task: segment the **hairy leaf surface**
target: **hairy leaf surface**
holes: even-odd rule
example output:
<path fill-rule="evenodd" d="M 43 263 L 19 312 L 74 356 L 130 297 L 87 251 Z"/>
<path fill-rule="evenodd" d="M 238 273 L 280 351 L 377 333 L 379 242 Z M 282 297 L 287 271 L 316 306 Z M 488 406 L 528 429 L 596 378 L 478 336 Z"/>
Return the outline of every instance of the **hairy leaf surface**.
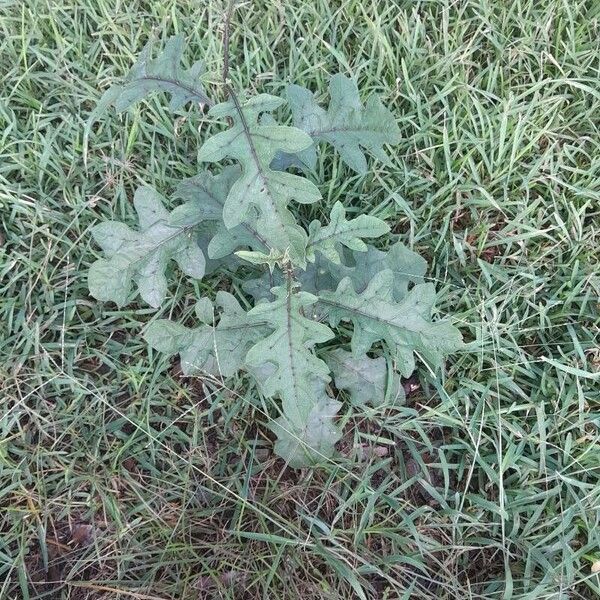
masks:
<path fill-rule="evenodd" d="M 287 94 L 292 110 L 294 125 L 305 131 L 316 141 L 326 141 L 335 147 L 343 161 L 357 173 L 366 173 L 367 164 L 363 149 L 385 163 L 389 161 L 383 144 L 397 144 L 400 140 L 400 132 L 393 115 L 376 96 L 370 96 L 363 108 L 361 103 L 357 86 L 353 80 L 341 74 L 336 74 L 331 78 L 329 86 L 330 103 L 327 111 L 320 106 L 309 89 L 296 85 L 287 86 Z M 304 153 L 301 162 L 312 161 L 311 168 L 315 168 L 316 156 Z"/>
<path fill-rule="evenodd" d="M 321 197 L 319 190 L 309 180 L 289 173 L 273 170 L 270 165 L 278 150 L 296 152 L 310 146 L 312 142 L 307 134 L 296 128 L 276 125 L 262 125 L 258 123 L 259 115 L 263 112 L 273 111 L 283 103 L 281 99 L 265 94 L 260 94 L 241 104 L 233 100 L 214 106 L 210 111 L 211 115 L 220 118 L 230 117 L 234 123 L 232 127 L 208 139 L 200 149 L 198 157 L 200 161 L 216 162 L 228 157 L 237 160 L 241 166 L 241 175 L 231 188 L 225 202 L 223 213 L 223 220 L 227 228 L 231 229 L 245 222 L 255 223 L 255 228 L 265 240 L 270 249 L 288 253 L 294 265 L 305 265 L 305 250 L 307 242 L 307 233 L 297 223 L 288 206 L 290 200 L 305 203 L 313 203 Z"/>
<path fill-rule="evenodd" d="M 248 365 L 256 367 L 269 363 L 275 367 L 265 380 L 260 383 L 266 396 L 280 398 L 282 403 L 282 415 L 274 429 L 279 437 L 275 450 L 294 466 L 321 459 L 320 453 L 329 457 L 333 451 L 333 445 L 338 438 L 332 419 L 338 405 L 327 396 L 325 386 L 329 379 L 329 368 L 313 351 L 313 347 L 332 338 L 334 333 L 325 325 L 314 321 L 304 316 L 304 311 L 310 308 L 317 301 L 316 297 L 305 292 L 295 292 L 282 286 L 273 289 L 275 300 L 255 306 L 248 314 L 251 319 L 267 323 L 271 333 L 251 347 L 246 358 Z"/>
<path fill-rule="evenodd" d="M 168 355 L 180 354 L 181 367 L 184 375 L 208 375 L 229 377 L 244 367 L 246 353 L 249 347 L 266 334 L 265 324 L 256 319 L 249 320 L 248 314 L 231 294 L 220 290 L 216 297 L 216 306 L 221 308 L 218 324 L 214 326 L 217 317 L 211 318 L 212 306 L 207 298 L 202 299 L 197 306 L 197 316 L 205 323 L 198 327 L 191 329 L 173 321 L 162 319 L 151 322 L 144 332 L 144 338 L 152 348 Z"/>
<path fill-rule="evenodd" d="M 99 300 L 115 302 L 120 308 L 128 302 L 134 281 L 142 298 L 153 307 L 158 308 L 167 294 L 167 281 L 164 273 L 169 260 L 174 259 L 185 274 L 201 280 L 205 270 L 205 257 L 189 230 L 201 222 L 201 215 L 183 225 L 173 225 L 170 214 L 163 205 L 164 199 L 157 191 L 149 187 L 140 187 L 135 193 L 134 206 L 139 218 L 140 231 L 135 231 L 120 222 L 108 221 L 95 226 L 91 233 L 108 258 L 100 259 L 93 263 L 88 274 L 89 292 Z"/>
<path fill-rule="evenodd" d="M 408 292 L 401 302 L 394 301 L 394 273 L 390 270 L 384 270 L 375 275 L 363 293 L 356 293 L 350 278 L 343 279 L 335 292 L 321 292 L 320 299 L 331 324 L 335 326 L 342 320 L 351 320 L 354 326 L 351 345 L 354 356 L 360 356 L 366 353 L 375 342 L 384 341 L 397 359 L 400 373 L 405 377 L 409 377 L 415 367 L 414 352 L 418 353 L 432 368 L 440 367 L 445 356 L 462 347 L 462 338 L 458 330 L 448 322 L 432 322 L 431 315 L 436 294 L 433 284 L 419 284 Z"/>

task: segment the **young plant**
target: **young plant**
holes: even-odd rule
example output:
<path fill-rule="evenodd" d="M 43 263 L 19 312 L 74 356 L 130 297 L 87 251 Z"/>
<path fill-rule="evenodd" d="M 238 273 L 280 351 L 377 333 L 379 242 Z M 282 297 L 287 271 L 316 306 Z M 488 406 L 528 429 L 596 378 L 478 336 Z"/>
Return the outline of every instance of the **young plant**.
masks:
<path fill-rule="evenodd" d="M 206 139 L 198 151 L 199 162 L 213 165 L 227 160 L 228 166 L 208 168 L 180 183 L 174 196 L 184 201 L 169 213 L 163 197 L 151 187 L 139 187 L 133 201 L 140 222 L 137 231 L 119 222 L 100 223 L 91 232 L 107 258 L 98 259 L 89 270 L 89 290 L 95 298 L 122 306 L 140 296 L 148 304 L 158 309 L 168 293 L 167 272 L 172 259 L 187 276 L 202 279 L 209 259 L 211 267 L 246 276 L 243 299 L 222 290 L 212 300 L 199 298 L 196 308 L 197 326 L 192 328 L 166 319 L 153 320 L 143 334 L 151 347 L 168 355 L 179 354 L 183 374 L 221 381 L 242 370 L 254 378 L 261 394 L 278 406 L 280 415 L 270 426 L 277 437 L 275 452 L 296 468 L 331 457 L 340 435 L 335 418 L 342 404 L 332 397 L 332 376 L 336 389 L 348 391 L 352 403 L 378 405 L 403 399 L 400 377 L 409 377 L 415 368 L 415 354 L 433 370 L 441 367 L 445 356 L 462 346 L 461 335 L 450 323 L 431 320 L 436 295 L 433 284 L 423 282 L 427 263 L 390 234 L 390 227 L 376 216 L 364 215 L 349 218 L 342 203 L 334 203 L 327 223 L 314 220 L 305 227 L 296 205 L 319 202 L 322 193 L 312 180 L 320 146 L 332 145 L 348 168 L 362 175 L 367 169 L 366 153 L 386 163 L 385 145 L 399 142 L 399 130 L 390 111 L 373 95 L 362 105 L 355 82 L 341 73 L 330 78 L 328 110 L 321 108 L 310 91 L 294 84 L 287 87 L 285 99 L 264 93 L 249 97 L 234 92 L 226 79 L 223 85 L 228 100 L 214 105 L 201 85 L 202 66 L 198 63 L 186 70 L 181 65 L 183 38 L 172 37 L 156 59 L 149 45 L 122 84 L 107 90 L 92 118 L 112 104 L 120 112 L 157 90 L 169 93 L 173 110 L 189 102 L 210 106 L 209 116 L 223 121 L 223 131 Z M 288 101 L 294 126 L 278 124 L 273 113 Z M 385 252 L 364 242 L 384 237 Z"/>

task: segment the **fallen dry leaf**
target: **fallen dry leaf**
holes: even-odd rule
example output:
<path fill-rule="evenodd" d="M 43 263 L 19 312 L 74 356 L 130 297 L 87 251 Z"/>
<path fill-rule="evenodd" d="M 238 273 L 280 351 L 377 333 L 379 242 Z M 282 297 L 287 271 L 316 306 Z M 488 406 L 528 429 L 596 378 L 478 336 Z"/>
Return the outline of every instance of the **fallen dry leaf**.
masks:
<path fill-rule="evenodd" d="M 94 534 L 94 529 L 92 525 L 84 523 L 78 523 L 73 526 L 71 530 L 71 543 L 77 546 L 88 546 L 92 542 Z"/>

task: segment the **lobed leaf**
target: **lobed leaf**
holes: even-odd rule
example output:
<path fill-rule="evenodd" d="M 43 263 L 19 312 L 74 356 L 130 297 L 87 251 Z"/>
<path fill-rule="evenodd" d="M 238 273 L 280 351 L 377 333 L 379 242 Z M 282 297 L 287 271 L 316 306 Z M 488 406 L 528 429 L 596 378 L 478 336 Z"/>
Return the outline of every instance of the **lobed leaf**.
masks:
<path fill-rule="evenodd" d="M 92 236 L 105 252 L 107 259 L 100 259 L 91 265 L 88 275 L 88 285 L 91 293 L 97 300 L 112 301 L 120 307 L 128 303 L 134 282 L 142 298 L 153 307 L 158 308 L 168 292 L 165 270 L 170 259 L 175 260 L 184 273 L 200 280 L 205 273 L 205 258 L 202 251 L 191 234 L 191 229 L 201 221 L 201 215 L 183 225 L 173 225 L 170 214 L 163 205 L 164 199 L 157 191 L 149 187 L 140 187 L 134 194 L 134 206 L 139 218 L 140 230 L 136 232 L 123 223 L 110 221 L 92 227 Z"/>
<path fill-rule="evenodd" d="M 305 271 L 300 269 L 295 275 L 297 280 L 300 285 L 302 290 L 314 294 L 318 294 L 320 290 L 326 289 L 333 290 L 344 275 L 337 280 L 332 273 L 331 268 L 336 266 L 321 255 L 317 254 L 313 263 L 308 263 Z M 257 301 L 272 298 L 272 288 L 283 284 L 284 278 L 281 271 L 275 270 L 273 273 L 269 272 L 265 272 L 259 277 L 248 279 L 241 284 L 244 291 L 252 296 Z M 317 304 L 311 307 L 316 310 Z"/>
<path fill-rule="evenodd" d="M 382 357 L 372 359 L 365 355 L 354 358 L 353 354 L 342 349 L 337 349 L 328 353 L 326 359 L 334 375 L 335 386 L 340 390 L 349 391 L 352 402 L 357 405 L 369 404 L 375 407 L 382 405 L 388 398 L 392 403 L 403 402 L 405 395 L 401 380 L 397 373 L 388 371 L 387 361 Z"/>
<path fill-rule="evenodd" d="M 330 214 L 330 223 L 324 227 L 318 220 L 312 221 L 309 226 L 309 244 L 307 250 L 307 258 L 314 263 L 314 252 L 318 251 L 331 261 L 340 265 L 341 261 L 339 249 L 340 244 L 346 247 L 359 252 L 366 252 L 368 248 L 361 238 L 377 238 L 389 232 L 390 228 L 385 222 L 375 216 L 362 215 L 350 220 L 346 220 L 346 212 L 342 203 L 338 201 L 334 205 Z"/>
<path fill-rule="evenodd" d="M 228 256 L 241 247 L 249 247 L 256 251 L 265 251 L 268 247 L 267 242 L 257 229 L 253 221 L 249 220 L 229 229 L 224 226 L 223 219 L 223 209 L 230 190 L 241 174 L 240 168 L 236 166 L 227 166 L 216 176 L 206 170 L 193 177 L 183 180 L 177 187 L 176 196 L 185 200 L 185 204 L 173 210 L 172 222 L 184 226 L 189 222 L 195 222 L 200 218 L 214 223 L 214 234 L 208 245 L 207 251 L 208 257 L 215 260 Z"/>
<path fill-rule="evenodd" d="M 292 467 L 297 468 L 303 467 L 320 462 L 333 455 L 335 443 L 341 438 L 341 434 L 335 425 L 334 420 L 342 404 L 330 398 L 327 394 L 323 385 L 319 383 L 315 387 L 313 405 L 306 418 L 306 422 L 300 430 L 296 428 L 294 423 L 284 415 L 275 420 L 271 423 L 270 428 L 278 438 L 275 444 L 274 451 Z"/>
<path fill-rule="evenodd" d="M 370 96 L 363 108 L 361 103 L 357 86 L 353 80 L 341 74 L 336 74 L 331 78 L 329 86 L 330 103 L 327 111 L 320 106 L 311 92 L 306 88 L 296 85 L 288 85 L 287 96 L 291 106 L 294 125 L 308 133 L 316 142 L 325 141 L 333 145 L 344 162 L 355 171 L 362 174 L 367 171 L 367 164 L 363 149 L 385 163 L 389 160 L 383 148 L 384 144 L 397 144 L 400 140 L 400 132 L 393 115 L 376 96 Z M 316 155 L 311 155 L 304 152 L 301 163 L 308 163 L 312 169 L 316 163 Z"/>
<path fill-rule="evenodd" d="M 177 35 L 168 39 L 163 50 L 156 58 L 152 59 L 152 41 L 147 43 L 136 62 L 122 83 L 114 85 L 107 89 L 90 115 L 84 127 L 84 162 L 87 162 L 88 139 L 92 126 L 111 105 L 119 112 L 127 110 L 130 106 L 156 92 L 167 92 L 170 96 L 170 108 L 175 111 L 190 101 L 209 106 L 213 104 L 204 91 L 200 78 L 204 70 L 203 61 L 197 61 L 187 70 L 181 66 L 181 62 L 184 40 L 183 35 Z"/>
<path fill-rule="evenodd" d="M 362 293 L 357 293 L 349 277 L 342 280 L 335 292 L 325 291 L 321 293 L 319 300 L 331 324 L 335 326 L 342 320 L 350 320 L 354 326 L 351 345 L 355 357 L 363 355 L 378 341 L 384 341 L 396 359 L 400 373 L 405 377 L 410 376 L 416 366 L 413 353 L 417 353 L 433 368 L 439 368 L 446 355 L 462 347 L 462 338 L 459 331 L 448 322 L 432 322 L 431 315 L 435 299 L 435 290 L 433 284 L 420 284 L 411 289 L 400 302 L 394 300 L 394 273 L 387 269 L 376 274 Z"/>
<path fill-rule="evenodd" d="M 316 146 L 313 144 L 306 149 L 293 153 L 288 153 L 280 151 L 277 152 L 270 165 L 272 169 L 283 171 L 290 167 L 294 167 L 306 172 L 312 170 L 316 164 L 317 158 Z M 264 125 L 275 125 L 276 121 L 271 114 L 265 113 L 260 117 L 260 123 Z"/>
<path fill-rule="evenodd" d="M 196 328 L 191 329 L 178 323 L 163 319 L 150 322 L 144 333 L 144 338 L 151 347 L 168 355 L 180 354 L 182 372 L 187 376 L 200 374 L 227 377 L 231 376 L 244 367 L 246 354 L 249 347 L 263 337 L 266 331 L 264 324 L 255 319 L 249 319 L 248 314 L 231 294 L 220 290 L 216 297 L 216 306 L 221 308 L 218 324 L 214 326 L 215 316 L 211 320 L 212 304 L 205 297 L 200 301 L 196 312 L 203 324 Z"/>
<path fill-rule="evenodd" d="M 366 354 L 373 344 L 383 340 L 390 348 L 404 375 L 412 373 L 416 352 L 435 368 L 449 351 L 461 346 L 460 333 L 449 324 L 431 322 L 434 287 L 422 284 L 426 262 L 399 243 L 383 253 L 364 241 L 390 232 L 386 222 L 367 214 L 348 219 L 340 201 L 332 207 L 329 224 L 312 221 L 308 233 L 299 225 L 290 209 L 291 202 L 312 203 L 322 197 L 317 187 L 306 178 L 280 170 L 292 165 L 306 171 L 313 168 L 317 159 L 315 142 L 326 141 L 332 144 L 349 167 L 362 174 L 366 169 L 365 152 L 387 162 L 384 145 L 399 142 L 399 130 L 390 112 L 373 96 L 362 106 L 355 82 L 341 74 L 331 78 L 329 109 L 320 108 L 310 91 L 295 85 L 287 88 L 296 127 L 279 126 L 271 114 L 284 101 L 266 93 L 240 101 L 228 87 L 230 100 L 210 108 L 210 115 L 228 121 L 228 129 L 207 139 L 198 152 L 198 159 L 205 162 L 234 161 L 217 175 L 205 171 L 179 184 L 176 195 L 186 201 L 169 214 L 156 190 L 146 187 L 138 189 L 133 202 L 139 218 L 139 232 L 114 221 L 95 226 L 93 234 L 107 256 L 91 265 L 88 287 L 97 299 L 115 301 L 120 307 L 129 300 L 135 283 L 143 299 L 157 308 L 167 293 L 165 270 L 171 258 L 188 274 L 201 279 L 210 260 L 209 268 L 242 257 L 248 264 L 268 265 L 270 273 L 241 284 L 259 303 L 247 313 L 228 292 L 218 291 L 215 305 L 205 297 L 196 303 L 195 314 L 200 323 L 193 329 L 162 318 L 149 324 L 143 335 L 151 347 L 169 355 L 179 354 L 184 375 L 203 374 L 227 378 L 243 368 L 253 374 L 265 397 L 281 400 L 281 416 L 270 426 L 277 436 L 275 451 L 294 467 L 301 467 L 331 456 L 340 433 L 334 421 L 341 404 L 328 396 L 329 366 L 315 354 L 315 346 L 332 338 L 334 334 L 320 319 L 327 319 L 334 327 L 341 320 L 353 321 L 352 354 L 340 349 L 328 353 L 338 388 L 349 392 L 354 403 L 379 405 L 387 399 L 402 397 L 400 376 L 388 369 L 385 358 L 370 359 Z M 155 92 L 167 92 L 173 110 L 191 101 L 211 105 L 201 84 L 202 63 L 197 63 L 187 70 L 181 65 L 183 37 L 169 38 L 162 52 L 153 59 L 150 43 L 123 82 L 107 91 L 85 126 L 84 140 L 96 116 L 111 104 L 120 112 Z"/>
<path fill-rule="evenodd" d="M 364 291 L 374 276 L 383 270 L 390 269 L 393 274 L 393 298 L 399 302 L 406 294 L 410 284 L 419 284 L 424 282 L 423 278 L 427 269 L 427 262 L 419 255 L 408 248 L 402 242 L 397 242 L 384 251 L 379 250 L 368 244 L 366 252 L 352 252 L 352 267 L 344 266 L 329 265 L 329 271 L 337 277 L 337 283 L 345 276 L 350 277 L 355 290 L 360 293 Z"/>
<path fill-rule="evenodd" d="M 303 466 L 330 456 L 339 435 L 332 420 L 340 405 L 327 396 L 325 386 L 330 381 L 328 365 L 313 353 L 314 346 L 333 338 L 333 332 L 325 325 L 304 317 L 304 311 L 316 303 L 317 298 L 305 292 L 296 292 L 284 286 L 273 288 L 274 300 L 260 304 L 247 313 L 251 319 L 266 323 L 271 333 L 251 347 L 245 360 L 250 367 L 263 368 L 265 364 L 272 365 L 269 374 L 261 383 L 261 388 L 267 397 L 280 397 L 282 404 L 282 417 L 276 421 L 273 428 L 279 438 L 274 450 L 294 467 Z"/>
<path fill-rule="evenodd" d="M 312 142 L 308 135 L 297 128 L 275 125 L 263 125 L 257 122 L 261 113 L 272 111 L 281 105 L 281 99 L 265 94 L 260 94 L 241 104 L 236 99 L 214 106 L 210 111 L 211 115 L 221 118 L 231 117 L 233 126 L 207 140 L 199 150 L 198 159 L 202 161 L 216 162 L 228 157 L 237 160 L 241 166 L 241 175 L 231 188 L 224 204 L 223 221 L 229 230 L 245 222 L 251 223 L 264 239 L 269 249 L 287 253 L 294 264 L 302 266 L 306 264 L 305 252 L 307 241 L 306 232 L 297 224 L 294 215 L 288 210 L 288 202 L 293 199 L 302 203 L 313 203 L 321 197 L 319 190 L 308 179 L 284 172 L 274 170 L 269 166 L 278 151 L 296 152 L 310 146 Z"/>
<path fill-rule="evenodd" d="M 154 93 L 162 91 L 170 95 L 170 108 L 175 111 L 191 101 L 197 102 L 202 105 L 212 105 L 211 101 L 206 94 L 200 80 L 204 67 L 202 61 L 197 61 L 189 69 L 185 69 L 181 66 L 184 41 L 184 37 L 180 34 L 167 39 L 163 50 L 156 58 L 152 58 L 152 42 L 148 43 L 141 52 L 138 59 L 122 83 L 111 87 L 100 102 L 102 106 L 113 105 L 118 113 L 127 110 L 130 106 Z"/>
<path fill-rule="evenodd" d="M 401 300 L 407 292 L 409 285 L 423 283 L 423 276 L 426 272 L 427 264 L 423 258 L 405 246 L 400 242 L 396 242 L 386 251 L 381 251 L 367 244 L 367 251 L 338 252 L 343 260 L 342 264 L 334 263 L 321 253 L 316 253 L 314 262 L 308 263 L 306 269 L 295 274 L 303 290 L 316 295 L 325 290 L 335 290 L 343 278 L 349 277 L 356 291 L 363 292 L 374 275 L 385 269 L 392 270 L 394 277 L 393 292 L 395 301 Z M 282 274 L 276 271 L 272 274 L 265 273 L 259 277 L 246 280 L 241 287 L 257 301 L 271 296 L 271 288 L 275 285 L 281 285 L 283 281 Z M 313 306 L 316 314 L 320 314 L 320 304 Z"/>

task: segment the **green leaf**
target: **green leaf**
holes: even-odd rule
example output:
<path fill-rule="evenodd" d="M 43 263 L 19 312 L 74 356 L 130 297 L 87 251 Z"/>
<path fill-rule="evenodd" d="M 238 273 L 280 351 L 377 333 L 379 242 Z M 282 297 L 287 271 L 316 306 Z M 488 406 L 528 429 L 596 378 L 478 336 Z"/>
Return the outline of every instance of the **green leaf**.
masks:
<path fill-rule="evenodd" d="M 275 266 L 280 266 L 286 262 L 286 256 L 275 250 L 271 250 L 270 254 L 265 254 L 260 252 L 248 251 L 240 251 L 236 252 L 236 256 L 247 262 L 256 265 L 268 265 L 270 273 L 273 273 Z"/>
<path fill-rule="evenodd" d="M 295 275 L 303 290 L 315 295 L 322 289 L 334 290 L 341 279 L 346 275 L 345 271 L 338 276 L 337 266 L 320 254 L 316 254 L 315 262 L 307 264 L 306 270 L 299 270 Z M 248 279 L 241 284 L 244 291 L 253 296 L 256 301 L 263 299 L 267 299 L 272 297 L 271 288 L 281 285 L 284 279 L 281 271 L 274 271 L 273 273 L 265 272 L 259 277 Z M 312 307 L 317 311 L 317 304 Z M 331 269 L 336 267 L 336 271 Z M 349 273 L 353 270 L 348 269 Z"/>
<path fill-rule="evenodd" d="M 209 248 L 216 236 L 214 228 L 219 226 L 215 222 L 207 221 L 199 224 L 196 229 L 195 239 L 198 245 L 201 249 L 206 258 L 205 276 L 214 272 L 220 269 L 227 269 L 235 272 L 243 262 L 232 253 L 225 253 L 221 256 L 211 259 L 209 256 Z"/>
<path fill-rule="evenodd" d="M 200 78 L 204 70 L 202 61 L 195 62 L 187 71 L 181 66 L 181 62 L 184 40 L 183 36 L 177 35 L 168 39 L 163 50 L 156 58 L 152 59 L 152 40 L 145 46 L 136 62 L 122 83 L 111 86 L 103 95 L 89 117 L 84 128 L 84 161 L 87 161 L 87 150 L 89 134 L 93 125 L 110 106 L 114 106 L 117 112 L 121 112 L 153 93 L 162 91 L 171 95 L 170 108 L 175 111 L 190 101 L 209 106 L 213 104 L 204 91 Z"/>
<path fill-rule="evenodd" d="M 339 405 L 327 396 L 325 386 L 330 380 L 328 367 L 313 351 L 314 346 L 333 338 L 333 332 L 325 325 L 307 318 L 303 313 L 318 301 L 315 296 L 304 292 L 295 292 L 282 286 L 273 289 L 275 300 L 255 306 L 248 314 L 251 319 L 266 323 L 271 333 L 251 347 L 246 358 L 248 366 L 261 368 L 267 362 L 276 367 L 261 383 L 261 388 L 267 397 L 280 397 L 282 404 L 282 417 L 275 422 L 274 429 L 279 438 L 275 450 L 293 467 L 304 466 L 332 455 L 333 446 L 339 437 L 332 420 Z"/>
<path fill-rule="evenodd" d="M 92 227 L 92 234 L 105 253 L 108 259 L 99 259 L 89 268 L 88 279 L 90 293 L 98 300 L 115 302 L 119 307 L 125 305 L 130 298 L 133 282 L 137 284 L 140 295 L 147 303 L 157 309 L 167 294 L 167 281 L 164 273 L 169 260 L 174 259 L 185 274 L 198 279 L 205 275 L 205 257 L 189 230 L 200 221 L 200 216 L 195 223 L 191 221 L 184 226 L 172 226 L 169 212 L 163 207 L 164 198 L 151 187 L 140 187 L 135 193 L 134 206 L 139 218 L 140 231 L 136 232 L 123 223 L 108 221 Z"/>
<path fill-rule="evenodd" d="M 202 299 L 199 309 L 200 317 L 204 324 L 192 329 L 171 321 L 162 319 L 151 322 L 144 332 L 144 338 L 151 347 L 168 355 L 180 354 L 181 366 L 184 375 L 207 375 L 228 377 L 234 374 L 244 366 L 244 360 L 249 346 L 265 336 L 266 330 L 263 323 L 255 319 L 250 320 L 247 313 L 241 307 L 235 298 L 227 292 L 219 291 L 216 297 L 216 305 L 221 308 L 219 323 L 215 326 L 207 323 L 209 315 L 206 299 Z"/>
<path fill-rule="evenodd" d="M 296 153 L 312 144 L 310 137 L 297 128 L 274 125 L 262 125 L 258 123 L 259 114 L 275 110 L 284 101 L 268 94 L 260 94 L 241 104 L 236 99 L 213 107 L 209 114 L 218 118 L 231 118 L 233 126 L 207 140 L 199 150 L 198 159 L 202 161 L 215 162 L 228 157 L 239 161 L 242 168 L 241 175 L 231 188 L 225 202 L 223 213 L 223 220 L 227 228 L 231 229 L 245 222 L 255 223 L 254 227 L 266 241 L 268 248 L 288 253 L 294 265 L 305 266 L 306 232 L 297 224 L 287 205 L 292 199 L 302 203 L 312 203 L 322 197 L 316 186 L 307 179 L 288 173 L 271 169 L 270 164 L 278 150 Z"/>
<path fill-rule="evenodd" d="M 405 396 L 400 377 L 396 373 L 388 371 L 387 361 L 382 357 L 372 359 L 365 355 L 354 358 L 353 354 L 342 349 L 337 349 L 328 353 L 326 359 L 334 375 L 335 386 L 340 390 L 345 390 L 349 392 L 353 403 L 357 405 L 370 404 L 374 407 L 381 406 L 388 398 L 391 403 L 403 402 Z"/>
<path fill-rule="evenodd" d="M 214 325 L 214 309 L 213 304 L 208 297 L 201 297 L 197 302 L 194 308 L 194 311 L 196 316 L 200 322 L 210 325 Z"/>
<path fill-rule="evenodd" d="M 126 110 L 133 104 L 160 90 L 166 92 L 171 96 L 169 105 L 172 110 L 177 110 L 188 102 L 193 101 L 205 105 L 212 105 L 201 84 L 200 77 L 204 70 L 203 63 L 199 61 L 195 63 L 187 70 L 181 66 L 184 38 L 181 34 L 168 39 L 163 50 L 156 58 L 152 58 L 152 42 L 148 43 L 142 51 L 138 59 L 126 77 L 122 84 L 112 87 L 114 91 L 110 102 L 119 113 Z"/>
<path fill-rule="evenodd" d="M 354 326 L 351 346 L 355 357 L 363 355 L 378 341 L 384 341 L 397 360 L 400 373 L 405 377 L 409 377 L 415 367 L 413 352 L 417 353 L 433 368 L 439 368 L 447 355 L 462 347 L 462 338 L 460 332 L 448 322 L 432 322 L 431 315 L 435 299 L 435 290 L 432 284 L 417 284 L 399 303 L 394 300 L 394 274 L 390 269 L 377 273 L 362 294 L 355 291 L 350 278 L 343 279 L 335 292 L 323 291 L 318 301 L 324 306 L 331 324 L 335 326 L 342 320 L 351 320 Z"/>
<path fill-rule="evenodd" d="M 180 181 L 176 188 L 175 197 L 184 200 L 184 204 L 174 209 L 171 216 L 172 224 L 179 226 L 186 226 L 199 220 L 220 222 L 222 218 L 223 208 L 226 197 L 235 181 L 239 178 L 240 170 L 237 166 L 227 166 L 216 176 L 206 169 L 195 176 Z"/>
<path fill-rule="evenodd" d="M 353 252 L 354 267 L 344 268 L 333 266 L 329 267 L 338 277 L 349 276 L 353 283 L 355 290 L 360 293 L 366 288 L 375 275 L 383 270 L 389 269 L 394 273 L 393 296 L 395 300 L 401 300 L 406 294 L 410 283 L 418 284 L 423 283 L 423 278 L 427 269 L 427 261 L 400 242 L 397 242 L 386 251 L 381 251 L 369 245 L 366 252 Z"/>
<path fill-rule="evenodd" d="M 389 160 L 383 148 L 384 144 L 396 144 L 400 142 L 400 131 L 391 112 L 374 96 L 369 97 L 364 108 L 361 104 L 357 86 L 353 80 L 341 74 L 337 74 L 331 78 L 329 87 L 330 103 L 327 111 L 318 105 L 312 93 L 304 87 L 293 85 L 287 86 L 287 94 L 292 110 L 294 125 L 308 133 L 316 142 L 325 141 L 332 144 L 340 154 L 343 161 L 357 173 L 366 173 L 367 164 L 363 149 L 385 163 Z"/>
<path fill-rule="evenodd" d="M 323 385 L 316 385 L 313 400 L 313 406 L 306 418 L 306 422 L 300 430 L 296 428 L 292 422 L 283 415 L 271 423 L 270 428 L 278 437 L 273 450 L 293 468 L 299 468 L 321 462 L 333 455 L 335 443 L 341 438 L 341 434 L 335 425 L 334 420 L 342 404 L 330 398 L 327 394 Z"/>
<path fill-rule="evenodd" d="M 294 153 L 289 153 L 278 151 L 272 161 L 270 165 L 272 169 L 282 171 L 287 169 L 292 166 L 300 169 L 306 172 L 312 170 L 316 164 L 317 158 L 316 148 L 314 144 L 304 150 Z M 261 125 L 275 125 L 276 122 L 273 116 L 265 112 L 260 119 Z"/>
<path fill-rule="evenodd" d="M 369 245 L 366 252 L 353 251 L 350 256 L 344 256 L 344 261 L 354 263 L 354 267 L 343 264 L 336 264 L 320 253 L 315 253 L 315 262 L 307 264 L 306 270 L 297 272 L 296 277 L 303 290 L 318 296 L 324 290 L 335 290 L 343 278 L 349 277 L 356 291 L 362 293 L 376 273 L 386 269 L 391 269 L 394 275 L 394 299 L 399 301 L 406 295 L 409 285 L 423 283 L 423 276 L 426 272 L 427 264 L 423 258 L 406 247 L 401 242 L 397 242 L 386 251 L 381 251 Z M 283 284 L 283 277 L 277 270 L 272 273 L 264 273 L 259 277 L 248 279 L 242 283 L 242 288 L 257 301 L 271 298 L 271 287 Z M 315 316 L 320 317 L 323 311 L 323 305 L 318 303 L 311 308 Z M 339 252 L 344 255 L 349 252 Z"/>
<path fill-rule="evenodd" d="M 176 196 L 185 200 L 185 204 L 173 210 L 171 221 L 183 227 L 189 222 L 197 221 L 200 216 L 204 220 L 214 222 L 212 239 L 208 245 L 207 253 L 210 259 L 220 259 L 233 253 L 239 247 L 249 247 L 257 251 L 265 251 L 268 247 L 267 242 L 256 229 L 252 222 L 245 222 L 231 229 L 225 227 L 223 221 L 223 208 L 227 197 L 235 181 L 240 177 L 241 171 L 238 166 L 227 166 L 216 176 L 206 170 L 193 177 L 186 179 L 179 183 L 176 192 Z"/>
<path fill-rule="evenodd" d="M 339 251 L 339 243 L 357 252 L 366 252 L 368 248 L 361 238 L 377 238 L 389 232 L 390 228 L 385 222 L 375 216 L 362 215 L 350 220 L 346 220 L 346 212 L 342 203 L 338 201 L 334 205 L 331 211 L 329 225 L 323 226 L 317 219 L 311 222 L 309 228 L 309 245 L 307 251 L 307 258 L 314 263 L 314 252 L 318 251 L 331 261 L 338 264 L 342 262 Z"/>
<path fill-rule="evenodd" d="M 290 153 L 278 152 L 271 163 L 271 167 L 272 169 L 281 171 L 286 170 L 290 167 L 294 167 L 300 169 L 305 172 L 309 172 L 315 169 L 317 161 L 317 154 L 316 147 L 314 144 L 307 149 L 294 153 Z"/>
<path fill-rule="evenodd" d="M 282 284 L 283 282 L 283 276 L 278 270 L 271 273 L 269 271 L 265 271 L 258 277 L 247 279 L 242 282 L 242 290 L 254 298 L 255 303 L 257 303 L 261 300 L 273 298 L 272 297 L 271 289 Z"/>

